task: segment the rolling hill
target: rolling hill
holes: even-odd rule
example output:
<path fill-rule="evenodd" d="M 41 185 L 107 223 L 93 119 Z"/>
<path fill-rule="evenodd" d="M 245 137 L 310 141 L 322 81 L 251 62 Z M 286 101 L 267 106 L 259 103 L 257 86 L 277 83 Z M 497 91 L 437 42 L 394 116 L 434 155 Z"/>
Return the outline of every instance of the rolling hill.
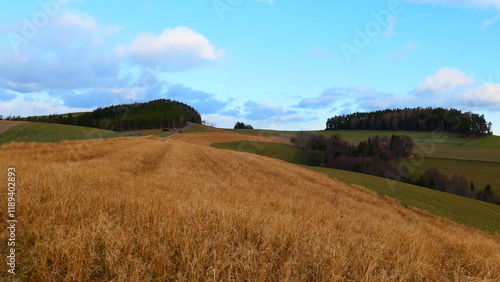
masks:
<path fill-rule="evenodd" d="M 102 138 L 119 137 L 128 135 L 131 133 L 121 133 L 107 130 L 77 126 L 55 124 L 35 122 L 9 121 L 0 120 L 0 129 L 4 127 L 4 131 L 0 131 L 0 144 L 19 141 L 36 142 L 59 142 L 65 140 L 72 140 Z"/>
<path fill-rule="evenodd" d="M 274 281 L 279 280 L 324 281 L 347 280 L 386 281 L 496 280 L 500 279 L 500 237 L 463 226 L 415 208 L 407 208 L 387 197 L 382 197 L 364 188 L 335 180 L 326 175 L 272 158 L 191 144 L 187 138 L 195 132 L 176 135 L 184 137 L 183 141 L 153 137 L 64 141 L 56 144 L 12 143 L 0 147 L 0 168 L 16 167 L 18 184 L 22 191 L 16 195 L 19 208 L 18 248 L 20 253 L 18 279 L 39 281 L 48 280 L 231 280 Z M 0 205 L 7 206 L 5 194 L 0 200 Z M 5 273 L 6 264 L 1 264 L 0 269 Z M 6 184 L 5 173 L 0 178 Z M 7 216 L 2 208 L 1 217 Z"/>
<path fill-rule="evenodd" d="M 194 108 L 184 103 L 168 99 L 159 99 L 143 103 L 138 103 L 115 105 L 96 109 L 91 112 L 77 113 L 70 113 L 59 115 L 56 114 L 47 116 L 34 116 L 18 119 L 21 120 L 35 122 L 42 122 L 83 126 L 111 130 L 122 132 L 127 131 L 170 128 L 168 129 L 183 127 L 188 122 L 201 123 L 201 116 Z"/>
<path fill-rule="evenodd" d="M 445 217 L 462 224 L 482 230 L 492 232 L 500 232 L 500 206 L 421 187 L 398 182 L 388 182 L 386 179 L 347 171 L 303 166 L 306 168 L 324 173 L 332 177 L 354 184 L 362 186 L 374 191 L 381 196 L 389 196 L 400 201 L 402 205 L 416 207 L 426 210 L 434 214 Z M 302 151 L 284 143 L 271 143 L 256 131 L 249 130 L 255 134 L 234 134 L 231 142 L 221 137 L 225 134 L 212 133 L 209 139 L 203 129 L 211 130 L 215 129 L 198 125 L 197 130 L 192 134 L 177 135 L 171 138 L 218 148 L 251 153 L 278 159 L 294 163 L 300 163 Z M 262 138 L 258 141 L 249 139 L 249 136 Z M 199 140 L 206 140 L 200 143 Z"/>
<path fill-rule="evenodd" d="M 454 174 L 463 175 L 469 182 L 473 180 L 476 185 L 476 189 L 482 190 L 487 184 L 491 185 L 494 192 L 500 194 L 500 178 L 496 177 L 496 173 L 500 159 L 500 136 L 488 136 L 476 139 L 462 138 L 458 138 L 456 134 L 452 133 L 421 132 L 409 131 L 383 131 L 361 130 L 337 130 L 335 131 L 308 131 L 309 133 L 328 137 L 334 134 L 338 134 L 346 141 L 356 144 L 376 135 L 382 136 L 401 135 L 407 135 L 413 138 L 415 144 L 414 153 L 424 158 L 423 164 L 421 165 L 410 167 L 414 172 L 414 176 L 418 176 L 430 167 L 434 167 L 451 177 Z M 291 136 L 295 135 L 297 131 L 250 130 L 228 130 L 228 131 L 242 134 L 267 136 L 276 140 L 287 142 Z"/>

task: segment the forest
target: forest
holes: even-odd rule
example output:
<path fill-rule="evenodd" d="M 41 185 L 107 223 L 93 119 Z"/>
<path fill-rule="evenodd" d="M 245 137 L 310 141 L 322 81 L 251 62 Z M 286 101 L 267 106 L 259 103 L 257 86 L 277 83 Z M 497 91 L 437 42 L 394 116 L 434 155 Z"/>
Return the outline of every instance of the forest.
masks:
<path fill-rule="evenodd" d="M 116 105 L 103 108 L 99 108 L 91 112 L 72 114 L 41 116 L 36 116 L 24 118 L 19 117 L 9 118 L 13 120 L 23 120 L 33 122 L 42 122 L 84 126 L 112 130 L 121 132 L 146 129 L 163 128 L 173 129 L 182 127 L 188 122 L 201 123 L 201 116 L 195 109 L 188 105 L 180 102 L 166 99 L 160 99 L 144 103 L 139 103 Z"/>
<path fill-rule="evenodd" d="M 290 139 L 296 147 L 304 150 L 303 162 L 305 165 L 326 167 L 351 171 L 385 177 L 388 171 L 397 176 L 394 180 L 402 180 L 398 173 L 399 168 L 398 165 L 399 160 L 410 156 L 414 146 L 412 138 L 408 136 L 402 136 L 392 135 L 392 137 L 382 136 L 383 137 L 375 136 L 365 141 L 360 142 L 357 146 L 351 144 L 344 140 L 337 134 L 333 135 L 328 138 L 321 135 L 315 135 L 304 132 L 300 132 Z"/>
<path fill-rule="evenodd" d="M 485 120 L 484 115 L 480 115 L 470 112 L 465 112 L 455 109 L 433 108 L 432 107 L 424 108 L 420 108 L 391 109 L 369 112 L 360 112 L 344 115 L 339 115 L 328 119 L 326 123 L 326 130 L 384 130 L 395 131 L 399 130 L 414 131 L 431 131 L 438 130 L 457 133 L 462 137 L 480 137 L 493 134 L 491 130 L 492 123 Z"/>

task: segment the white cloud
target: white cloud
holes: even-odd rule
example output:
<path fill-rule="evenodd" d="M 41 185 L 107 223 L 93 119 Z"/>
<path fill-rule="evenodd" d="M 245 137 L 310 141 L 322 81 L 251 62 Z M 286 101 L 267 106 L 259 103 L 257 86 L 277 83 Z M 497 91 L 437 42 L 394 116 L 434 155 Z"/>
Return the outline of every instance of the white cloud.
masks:
<path fill-rule="evenodd" d="M 277 106 L 270 104 L 261 104 L 253 101 L 249 101 L 243 106 L 245 106 L 245 110 L 247 113 L 244 117 L 250 120 L 265 120 L 273 117 L 280 116 L 284 113 L 283 106 Z"/>
<path fill-rule="evenodd" d="M 54 20 L 54 27 L 66 27 L 71 26 L 76 27 L 83 30 L 98 30 L 98 25 L 93 17 L 89 15 L 85 14 L 81 14 L 65 12 Z"/>
<path fill-rule="evenodd" d="M 428 3 L 430 4 L 450 6 L 467 7 L 478 7 L 482 8 L 493 7 L 497 9 L 500 9 L 500 0 L 404 0 L 402 1 L 420 4 L 424 4 Z"/>
<path fill-rule="evenodd" d="M 189 68 L 209 62 L 213 62 L 222 56 L 223 52 L 218 50 L 202 35 L 187 27 L 181 26 L 174 28 L 166 28 L 159 36 L 151 33 L 142 33 L 138 34 L 133 42 L 128 46 L 119 46 L 117 49 L 119 56 L 131 55 L 134 61 L 147 66 L 157 66 L 165 70 L 181 70 Z"/>
<path fill-rule="evenodd" d="M 338 98 L 343 96 L 344 89 L 336 87 L 332 87 L 323 91 L 321 95 L 317 97 L 310 97 L 302 99 L 296 107 L 306 109 L 304 108 L 315 109 L 326 108 L 332 105 Z"/>
<path fill-rule="evenodd" d="M 394 35 L 394 28 L 396 24 L 397 21 L 395 16 L 394 15 L 391 15 L 390 19 L 389 17 L 389 23 L 387 27 L 383 32 L 383 35 L 387 38 L 392 38 Z"/>
<path fill-rule="evenodd" d="M 455 68 L 445 67 L 440 69 L 437 73 L 430 76 L 423 82 L 419 84 L 417 88 L 417 92 L 422 92 L 427 91 L 435 93 L 442 93 L 451 91 L 455 89 L 460 86 L 466 86 L 474 84 L 476 80 L 467 76 L 465 73 Z"/>
<path fill-rule="evenodd" d="M 32 99 L 26 99 L 22 97 L 18 97 L 18 98 L 0 103 L 0 113 L 5 117 L 10 116 L 19 116 L 17 115 L 28 116 L 42 115 L 53 114 L 62 114 L 72 112 L 81 112 L 90 110 L 89 108 L 77 107 L 68 107 L 64 105 L 57 101 L 36 101 Z"/>
<path fill-rule="evenodd" d="M 463 104 L 469 107 L 479 107 L 481 108 L 486 107 L 491 109 L 493 108 L 500 109 L 500 84 L 489 83 L 485 83 L 485 84 L 470 90 L 464 93 L 461 98 L 463 99 Z"/>
<path fill-rule="evenodd" d="M 7 26 L 0 26 L 0 30 L 8 34 L 16 34 L 27 39 L 14 49 L 8 40 L 0 40 L 0 99 L 3 104 L 18 110 L 16 114 L 28 115 L 80 110 L 121 103 L 142 102 L 163 97 L 164 89 L 168 83 L 158 78 L 158 72 L 165 69 L 174 70 L 185 69 L 216 60 L 222 53 L 216 50 L 206 38 L 186 27 L 180 27 L 166 30 L 159 36 L 148 34 L 141 34 L 131 40 L 132 44 L 127 47 L 127 58 L 117 56 L 116 47 L 112 39 L 121 28 L 115 26 L 103 25 L 97 21 L 91 15 L 61 7 L 58 11 L 51 14 L 50 18 L 44 26 L 36 29 L 28 37 L 23 30 L 24 22 L 15 23 Z M 185 99 L 188 104 L 193 103 L 206 113 L 216 112 L 226 104 L 205 93 L 193 101 L 187 94 L 201 93 L 186 87 L 187 91 L 179 91 L 178 100 Z M 163 68 L 145 68 L 145 64 L 134 64 L 134 58 L 158 60 Z M 31 102 L 40 100 L 38 93 L 43 93 L 44 104 Z M 23 104 L 23 107 L 13 107 L 14 103 Z M 5 107 L 2 114 L 9 114 Z"/>
<path fill-rule="evenodd" d="M 120 83 L 118 77 L 120 69 L 120 62 L 113 52 L 114 46 L 106 45 L 110 38 L 109 29 L 114 31 L 115 27 L 97 24 L 91 16 L 78 12 L 70 12 L 66 10 L 61 10 L 46 25 L 35 30 L 28 37 L 23 30 L 23 24 L 19 23 L 3 28 L 9 30 L 11 36 L 25 37 L 20 45 L 15 48 L 7 42 L 0 43 L 0 87 L 22 93 L 26 93 L 46 90 L 100 87 L 113 87 Z"/>

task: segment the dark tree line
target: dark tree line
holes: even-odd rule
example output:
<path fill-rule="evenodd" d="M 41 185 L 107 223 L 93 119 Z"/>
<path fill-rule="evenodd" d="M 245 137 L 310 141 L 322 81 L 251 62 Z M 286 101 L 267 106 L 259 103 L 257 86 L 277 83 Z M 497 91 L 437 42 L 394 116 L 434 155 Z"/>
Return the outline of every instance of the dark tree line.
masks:
<path fill-rule="evenodd" d="M 234 127 L 234 129 L 252 129 L 254 128 L 250 125 L 248 124 L 247 126 L 245 123 L 241 122 L 237 122 Z"/>
<path fill-rule="evenodd" d="M 345 141 L 338 135 L 333 135 L 328 138 L 321 135 L 310 135 L 304 132 L 300 132 L 296 136 L 292 137 L 291 141 L 295 146 L 304 150 L 304 154 L 303 163 L 311 166 L 320 166 L 351 171 L 379 176 L 384 176 L 385 172 L 390 171 L 395 172 L 391 175 L 397 175 L 398 167 L 398 161 L 403 158 L 409 157 L 413 149 L 413 141 L 411 137 L 394 135 L 390 137 L 386 136 L 375 136 L 365 141 L 360 142 L 356 147 Z M 399 176 L 394 180 L 401 180 Z"/>
<path fill-rule="evenodd" d="M 291 138 L 291 142 L 296 147 L 304 150 L 303 164 L 311 166 L 318 166 L 344 170 L 373 175 L 437 190 L 497 204 L 500 200 L 495 197 L 490 185 L 481 191 L 476 191 L 473 182 L 469 185 L 463 176 L 454 175 L 450 179 L 435 168 L 428 169 L 422 176 L 416 178 L 412 176 L 408 168 L 400 163 L 400 161 L 411 156 L 414 144 L 411 137 L 403 135 L 381 136 L 375 136 L 361 142 L 356 146 L 344 141 L 338 134 L 327 137 L 320 135 L 312 135 L 306 132 L 299 132 Z"/>
<path fill-rule="evenodd" d="M 457 133 L 464 137 L 478 137 L 492 134 L 491 129 L 492 123 L 485 120 L 484 115 L 480 115 L 470 112 L 464 112 L 455 109 L 433 108 L 422 108 L 409 108 L 392 110 L 388 109 L 379 111 L 369 112 L 358 112 L 346 115 L 336 116 L 328 119 L 326 125 L 326 130 L 387 130 L 394 131 L 398 130 L 417 131 L 431 131 L 438 130 Z"/>
<path fill-rule="evenodd" d="M 83 126 L 119 131 L 127 131 L 158 128 L 179 128 L 183 126 L 188 122 L 201 123 L 201 115 L 193 108 L 183 103 L 164 99 L 160 99 L 144 103 L 125 104 L 99 108 L 91 112 L 87 112 L 79 114 L 53 115 L 38 117 L 19 118 L 19 120 L 23 120 L 35 122 L 43 122 Z"/>
<path fill-rule="evenodd" d="M 483 190 L 479 191 L 475 188 L 474 182 L 468 183 L 463 176 L 454 175 L 450 178 L 435 168 L 430 168 L 419 177 L 415 179 L 407 178 L 405 182 L 412 184 L 449 193 L 471 198 L 487 202 L 500 204 L 500 200 L 495 195 L 490 184 L 488 184 Z"/>
<path fill-rule="evenodd" d="M 22 119 L 21 116 L 8 116 L 4 118 L 1 114 L 0 116 L 0 120 L 4 120 L 2 119 L 8 120 L 12 120 L 17 121 L 15 120 L 20 120 Z"/>

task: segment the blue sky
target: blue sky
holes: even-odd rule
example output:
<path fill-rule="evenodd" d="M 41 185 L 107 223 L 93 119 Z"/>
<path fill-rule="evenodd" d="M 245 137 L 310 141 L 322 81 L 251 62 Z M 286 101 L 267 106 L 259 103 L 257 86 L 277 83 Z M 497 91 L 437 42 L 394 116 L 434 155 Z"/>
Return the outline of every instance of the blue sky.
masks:
<path fill-rule="evenodd" d="M 483 114 L 494 124 L 493 132 L 500 134 L 500 0 L 310 1 L 270 0 L 126 1 L 60 0 L 0 2 L 0 114 L 25 116 L 82 111 L 115 104 L 147 101 L 160 98 L 174 99 L 191 105 L 201 112 L 203 119 L 220 127 L 233 127 L 236 121 L 242 121 L 258 128 L 283 129 L 324 129 L 327 118 L 344 113 L 402 107 L 451 107 Z"/>

